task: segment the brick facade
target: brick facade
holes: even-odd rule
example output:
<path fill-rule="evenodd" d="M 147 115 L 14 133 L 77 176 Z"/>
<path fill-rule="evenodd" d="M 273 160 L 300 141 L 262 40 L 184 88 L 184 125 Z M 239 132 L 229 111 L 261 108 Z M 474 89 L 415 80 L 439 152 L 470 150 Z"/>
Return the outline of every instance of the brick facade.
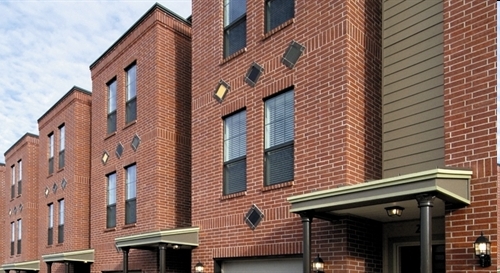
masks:
<path fill-rule="evenodd" d="M 498 227 L 498 193 L 496 124 L 497 120 L 497 85 L 496 42 L 497 34 L 496 1 L 480 1 L 460 2 L 448 0 L 444 2 L 444 51 L 445 83 L 445 163 L 450 166 L 471 168 L 474 174 L 471 183 L 471 205 L 466 208 L 448 212 L 446 218 L 446 252 L 447 272 L 475 272 L 480 269 L 477 265 L 477 260 L 470 246 L 483 231 L 492 243 L 492 267 L 486 268 L 484 272 L 495 272 L 499 258 L 497 249 Z"/>
<path fill-rule="evenodd" d="M 4 163 L 0 163 L 0 197 L 4 198 L 4 192 L 6 187 L 3 185 L 6 185 L 5 175 L 6 171 Z M 4 260 L 7 256 L 7 250 L 5 247 L 1 247 L 0 250 L 0 263 L 3 263 Z M 0 216 L 0 225 L 2 226 L 2 230 L 4 230 L 4 227 L 7 226 L 7 222 L 8 222 L 6 217 L 2 216 L 1 218 Z M 5 243 L 8 239 L 4 237 L 8 234 L 3 233 L 0 233 L 0 242 Z M 6 211 L 6 209 L 5 202 L 0 202 L 0 211 Z M 3 273 L 3 270 L 0 269 L 0 272 Z"/>
<path fill-rule="evenodd" d="M 5 249 L 5 255 L 2 264 L 7 264 L 19 262 L 38 260 L 38 252 L 34 242 L 38 242 L 38 186 L 37 182 L 38 176 L 38 169 L 39 139 L 37 135 L 27 133 L 16 142 L 5 154 L 5 179 L 2 201 L 4 205 L 3 217 L 6 224 L 2 226 L 3 241 L 1 242 Z M 21 254 L 18 254 L 18 220 L 22 220 Z M 15 223 L 15 230 L 14 255 L 11 255 L 11 223 Z M 15 166 L 15 174 L 14 198 L 11 198 L 12 182 L 12 167 Z M 19 193 L 19 162 L 22 161 L 21 193 Z"/>
<path fill-rule="evenodd" d="M 299 216 L 289 213 L 288 196 L 381 178 L 380 143 L 380 43 L 380 5 L 375 1 L 342 1 L 332 2 L 310 1 L 295 1 L 295 17 L 269 34 L 263 34 L 264 25 L 263 6 L 254 1 L 247 1 L 247 44 L 244 52 L 227 60 L 222 60 L 222 5 L 194 0 L 193 5 L 193 33 L 193 54 L 193 224 L 201 227 L 200 247 L 193 252 L 193 262 L 200 260 L 206 264 L 206 272 L 213 272 L 212 259 L 302 254 L 302 229 Z M 264 186 L 263 175 L 264 99 L 292 86 L 295 91 L 295 172 L 293 181 L 273 186 Z M 227 196 L 222 195 L 222 117 L 244 108 L 247 112 L 247 190 L 242 194 Z M 360 239 L 347 240 L 347 234 L 336 234 L 342 244 L 337 253 L 321 248 L 324 234 L 331 234 L 333 226 L 346 228 L 359 220 L 353 220 L 334 225 L 315 219 L 313 241 L 318 242 L 313 253 L 321 253 L 322 257 L 346 269 L 357 266 L 358 261 L 341 258 L 350 244 L 357 245 L 351 252 L 367 251 Z M 305 51 L 293 69 L 286 68 L 280 61 L 286 48 L 293 39 L 305 46 Z M 262 209 L 265 217 L 260 226 L 252 232 L 241 219 L 253 203 Z M 265 70 L 254 89 L 242 80 L 253 60 L 263 66 Z M 220 79 L 229 83 L 232 88 L 221 105 L 213 99 L 210 86 L 214 86 Z M 372 259 L 365 272 L 378 272 L 382 260 Z"/>
<path fill-rule="evenodd" d="M 37 193 L 39 213 L 38 227 L 38 250 L 39 256 L 89 249 L 90 245 L 90 177 L 91 117 L 91 92 L 74 86 L 50 109 L 38 120 L 40 137 L 38 167 L 39 171 L 38 180 L 38 189 Z M 53 219 L 52 242 L 50 246 L 48 241 L 49 217 L 49 204 L 53 204 Z M 49 135 L 53 135 L 53 172 L 49 174 Z M 64 272 L 63 260 L 54 265 L 51 272 Z M 60 228 L 61 218 L 61 200 L 64 200 L 63 229 Z M 40 272 L 47 272 L 47 267 L 42 258 L 40 264 Z"/>
<path fill-rule="evenodd" d="M 93 87 L 92 106 L 92 154 L 91 235 L 91 247 L 95 249 L 96 261 L 92 268 L 92 272 L 123 269 L 122 254 L 115 247 L 115 238 L 182 227 L 191 226 L 190 201 L 190 72 L 191 41 L 190 26 L 188 22 L 174 15 L 159 5 L 155 5 L 123 36 L 90 67 Z M 134 224 L 125 224 L 125 197 L 126 168 L 133 164 L 137 167 L 136 198 L 137 218 Z M 129 123 L 125 121 L 126 68 L 135 63 L 137 71 L 137 118 Z M 131 249 L 129 255 L 129 270 L 158 271 L 158 249 L 152 251 Z M 106 229 L 106 176 L 112 173 L 116 173 L 116 227 Z M 116 132 L 107 134 L 107 83 L 113 79 L 117 82 Z M 169 272 L 184 272 L 189 264 L 189 252 L 183 251 L 171 252 L 166 255 L 180 263 L 169 263 Z M 136 135 L 141 141 L 135 151 L 131 145 Z M 123 144 L 123 152 L 121 156 L 116 155 L 117 146 Z M 105 163 L 102 156 L 107 151 L 109 158 Z"/>

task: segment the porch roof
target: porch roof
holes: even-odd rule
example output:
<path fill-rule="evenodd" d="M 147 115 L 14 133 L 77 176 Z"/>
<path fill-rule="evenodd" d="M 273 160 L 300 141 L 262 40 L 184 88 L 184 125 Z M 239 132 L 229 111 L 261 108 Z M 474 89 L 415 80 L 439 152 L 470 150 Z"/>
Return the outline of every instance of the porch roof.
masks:
<path fill-rule="evenodd" d="M 199 231 L 199 227 L 190 227 L 186 228 L 181 228 L 145 233 L 123 237 L 115 238 L 115 243 L 117 248 L 148 248 L 157 247 L 161 244 L 166 244 L 171 247 L 176 246 L 183 248 L 193 248 L 198 246 Z"/>
<path fill-rule="evenodd" d="M 88 250 L 73 251 L 69 252 L 57 253 L 53 254 L 43 255 L 42 258 L 44 262 L 60 262 L 71 261 L 75 262 L 92 263 L 94 262 L 94 249 L 86 249 Z"/>
<path fill-rule="evenodd" d="M 318 218 L 334 218 L 341 215 L 348 214 L 363 216 L 376 213 L 384 214 L 386 210 L 378 209 L 380 207 L 398 205 L 402 202 L 414 202 L 417 194 L 428 193 L 434 195 L 445 203 L 460 207 L 470 204 L 470 181 L 472 174 L 472 170 L 456 169 L 441 169 L 436 169 L 372 181 L 333 189 L 318 191 L 300 195 L 288 197 L 287 199 L 291 204 L 291 212 L 296 213 L 309 213 Z M 376 206 L 377 210 L 372 209 Z"/>
<path fill-rule="evenodd" d="M 1 269 L 5 271 L 14 270 L 36 271 L 38 271 L 40 270 L 40 261 L 38 260 L 34 260 L 36 261 L 17 262 L 19 263 L 3 264 L 1 268 Z"/>

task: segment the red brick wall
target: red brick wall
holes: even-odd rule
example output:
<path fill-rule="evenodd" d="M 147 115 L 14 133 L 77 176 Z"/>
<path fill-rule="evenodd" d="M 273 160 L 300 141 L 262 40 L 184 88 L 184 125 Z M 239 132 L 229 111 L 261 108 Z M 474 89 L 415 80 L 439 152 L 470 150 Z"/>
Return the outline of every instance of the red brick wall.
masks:
<path fill-rule="evenodd" d="M 445 163 L 449 166 L 470 168 L 474 171 L 471 183 L 471 205 L 462 209 L 448 211 L 446 218 L 446 260 L 447 272 L 496 272 L 499 255 L 497 250 L 498 228 L 498 217 L 497 208 L 498 190 L 496 138 L 497 103 L 496 81 L 497 77 L 496 52 L 497 46 L 496 42 L 497 34 L 496 1 L 460 1 L 446 0 L 444 4 L 444 30 L 445 134 Z M 479 268 L 479 260 L 475 257 L 472 245 L 482 230 L 492 243 L 492 266 L 484 269 Z"/>
<path fill-rule="evenodd" d="M 91 108 L 91 94 L 87 91 L 74 87 L 46 113 L 38 120 L 39 132 L 41 137 L 38 162 L 39 166 L 38 187 L 37 197 L 39 211 L 38 230 L 38 250 L 41 261 L 40 272 L 46 272 L 46 265 L 41 256 L 49 254 L 66 252 L 86 249 L 90 248 L 90 184 Z M 58 243 L 59 203 L 61 199 L 65 199 L 64 230 L 64 243 Z M 48 246 L 48 203 L 54 203 L 54 213 L 53 244 Z M 59 169 L 59 149 L 61 141 L 59 127 L 64 124 L 65 128 L 65 163 L 63 168 Z M 48 174 L 48 168 L 49 134 L 54 133 L 54 173 Z M 62 183 L 63 179 L 67 181 L 67 185 L 63 190 Z M 49 194 L 45 196 L 45 188 L 49 188 Z M 53 191 L 53 184 L 57 185 L 57 191 Z M 53 272 L 57 272 L 55 266 Z"/>
<path fill-rule="evenodd" d="M 295 17 L 292 22 L 270 35 L 264 35 L 264 7 L 261 1 L 247 1 L 247 50 L 227 60 L 222 60 L 223 38 L 222 22 L 223 11 L 221 2 L 194 0 L 193 5 L 193 155 L 192 175 L 193 201 L 193 225 L 201 227 L 200 245 L 193 253 L 192 264 L 202 260 L 208 273 L 213 271 L 213 258 L 294 254 L 302 254 L 302 229 L 299 217 L 289 212 L 288 196 L 380 178 L 380 44 L 380 7 L 378 1 L 295 1 Z M 295 174 L 294 181 L 271 187 L 263 186 L 263 164 L 264 106 L 263 99 L 291 86 L 295 89 Z M 222 196 L 223 117 L 243 108 L 247 110 L 247 189 L 246 193 L 229 196 Z M 280 61 L 286 48 L 293 39 L 307 48 L 294 69 L 286 68 Z M 264 221 L 253 232 L 244 224 L 243 217 L 253 203 L 265 213 Z M 243 77 L 254 60 L 266 69 L 254 89 L 243 82 Z M 220 78 L 230 83 L 231 89 L 223 103 L 219 104 L 211 96 Z M 325 245 L 314 244 L 313 253 L 322 252 L 330 261 L 332 257 Z M 332 227 L 314 224 L 314 235 Z"/>
<path fill-rule="evenodd" d="M 189 24 L 167 14 L 160 8 L 156 8 L 149 13 L 107 52 L 91 66 L 91 72 L 93 84 L 92 139 L 92 158 L 91 246 L 96 252 L 96 262 L 92 269 L 93 273 L 103 270 L 122 270 L 122 254 L 117 252 L 114 238 L 180 227 L 191 226 L 190 201 L 190 77 L 191 40 Z M 125 226 L 125 167 L 134 163 L 137 167 L 137 223 Z M 125 125 L 125 92 L 126 74 L 124 69 L 135 61 L 137 65 L 137 121 Z M 116 171 L 117 183 L 116 228 L 106 229 L 106 175 Z M 106 134 L 107 84 L 115 76 L 117 80 L 117 132 L 110 135 Z M 129 270 L 141 269 L 149 271 L 158 270 L 158 252 L 131 250 L 129 256 Z M 131 142 L 136 133 L 142 140 L 136 152 L 132 149 Z M 123 143 L 124 151 L 119 159 L 115 154 L 118 143 Z M 106 165 L 100 161 L 105 150 L 111 155 Z M 173 258 L 180 261 L 183 254 L 177 251 Z M 182 267 L 169 269 L 173 272 L 182 271 Z"/>
<path fill-rule="evenodd" d="M 32 242 L 37 242 L 38 236 L 37 229 L 38 231 L 38 198 L 37 200 L 38 186 L 37 182 L 38 174 L 38 151 L 39 141 L 38 136 L 30 134 L 24 134 L 5 154 L 5 183 L 2 184 L 3 190 L 2 202 L 4 202 L 4 218 L 5 223 L 2 227 L 3 238 L 2 245 L 5 249 L 5 256 L 2 264 L 35 260 L 38 259 L 38 251 L 36 247 L 33 247 Z M 15 242 L 15 255 L 10 255 L 11 228 L 10 223 L 16 221 L 16 241 L 17 239 L 17 220 L 22 218 L 22 237 L 21 254 L 17 254 L 17 242 Z M 22 159 L 22 194 L 18 196 L 18 190 L 17 181 L 15 191 L 16 195 L 14 199 L 11 199 L 11 166 L 16 165 L 16 181 L 18 178 L 18 161 Z M 13 210 L 16 208 L 17 213 L 8 214 L 9 210 Z M 21 203 L 23 208 L 19 210 Z"/>

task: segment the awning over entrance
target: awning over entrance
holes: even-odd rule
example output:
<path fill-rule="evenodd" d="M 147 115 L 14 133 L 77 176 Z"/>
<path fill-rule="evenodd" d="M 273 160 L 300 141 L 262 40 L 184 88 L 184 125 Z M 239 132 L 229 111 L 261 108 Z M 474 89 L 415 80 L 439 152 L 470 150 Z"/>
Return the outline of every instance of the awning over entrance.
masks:
<path fill-rule="evenodd" d="M 171 247 L 176 246 L 184 248 L 192 248 L 198 246 L 199 227 L 190 227 L 188 228 L 182 228 L 159 231 L 134 235 L 123 237 L 115 238 L 116 248 L 146 248 L 157 247 L 161 244 L 166 244 Z"/>
<path fill-rule="evenodd" d="M 141 249 L 148 249 L 157 248 L 159 252 L 159 273 L 166 273 L 166 248 L 179 249 L 183 248 L 186 249 L 191 249 L 198 246 L 199 242 L 199 227 L 189 227 L 187 228 L 180 228 L 133 235 L 124 237 L 115 238 L 115 244 L 117 248 L 122 250 L 123 256 L 123 273 L 128 273 L 128 253 L 130 248 Z"/>
<path fill-rule="evenodd" d="M 38 260 L 34 261 L 20 262 L 19 263 L 5 264 L 2 265 L 2 269 L 5 271 L 14 270 L 35 271 L 39 271 L 40 269 L 40 261 Z"/>
<path fill-rule="evenodd" d="M 55 254 L 43 255 L 42 258 L 44 262 L 60 262 L 60 263 L 68 261 L 74 262 L 93 263 L 94 261 L 94 249 L 88 249 L 86 250 L 75 251 L 69 252 L 57 253 Z"/>
<path fill-rule="evenodd" d="M 315 217 L 329 220 L 342 217 L 344 215 L 355 215 L 381 221 L 385 221 L 391 217 L 383 217 L 379 216 L 386 213 L 384 207 L 394 205 L 401 206 L 405 203 L 409 213 L 405 210 L 405 216 L 414 219 L 420 219 L 420 272 L 432 272 L 431 249 L 433 206 L 438 205 L 443 206 L 442 213 L 444 213 L 444 204 L 459 208 L 470 204 L 470 180 L 472 176 L 472 170 L 454 169 L 434 169 L 426 171 L 368 182 L 332 189 L 314 192 L 296 196 L 292 196 L 287 199 L 291 204 L 291 211 L 300 215 L 303 228 L 303 273 L 311 273 L 311 223 Z"/>
<path fill-rule="evenodd" d="M 297 213 L 306 212 L 316 213 L 315 217 L 321 218 L 321 216 L 332 217 L 348 214 L 363 216 L 363 208 L 391 204 L 408 201 L 415 203 L 415 196 L 424 193 L 429 193 L 449 204 L 451 204 L 461 207 L 470 204 L 470 179 L 472 175 L 472 171 L 468 170 L 448 169 L 436 169 L 426 171 L 368 182 L 355 185 L 320 191 L 289 197 L 288 200 L 291 204 L 291 212 Z M 386 213 L 381 208 L 380 213 Z M 373 215 L 373 208 L 370 213 Z"/>

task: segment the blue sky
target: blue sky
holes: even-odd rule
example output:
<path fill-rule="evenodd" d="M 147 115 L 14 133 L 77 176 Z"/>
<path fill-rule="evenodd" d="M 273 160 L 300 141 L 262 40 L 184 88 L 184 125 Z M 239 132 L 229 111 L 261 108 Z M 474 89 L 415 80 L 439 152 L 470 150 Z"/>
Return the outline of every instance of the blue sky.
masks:
<path fill-rule="evenodd" d="M 0 162 L 4 162 L 4 153 L 27 132 L 38 134 L 37 120 L 68 91 L 75 85 L 91 91 L 91 82 L 89 66 L 103 53 L 151 7 L 157 2 L 184 18 L 191 16 L 191 0 L 168 0 L 162 1 L 136 0 L 130 1 L 112 0 L 0 0 Z"/>

